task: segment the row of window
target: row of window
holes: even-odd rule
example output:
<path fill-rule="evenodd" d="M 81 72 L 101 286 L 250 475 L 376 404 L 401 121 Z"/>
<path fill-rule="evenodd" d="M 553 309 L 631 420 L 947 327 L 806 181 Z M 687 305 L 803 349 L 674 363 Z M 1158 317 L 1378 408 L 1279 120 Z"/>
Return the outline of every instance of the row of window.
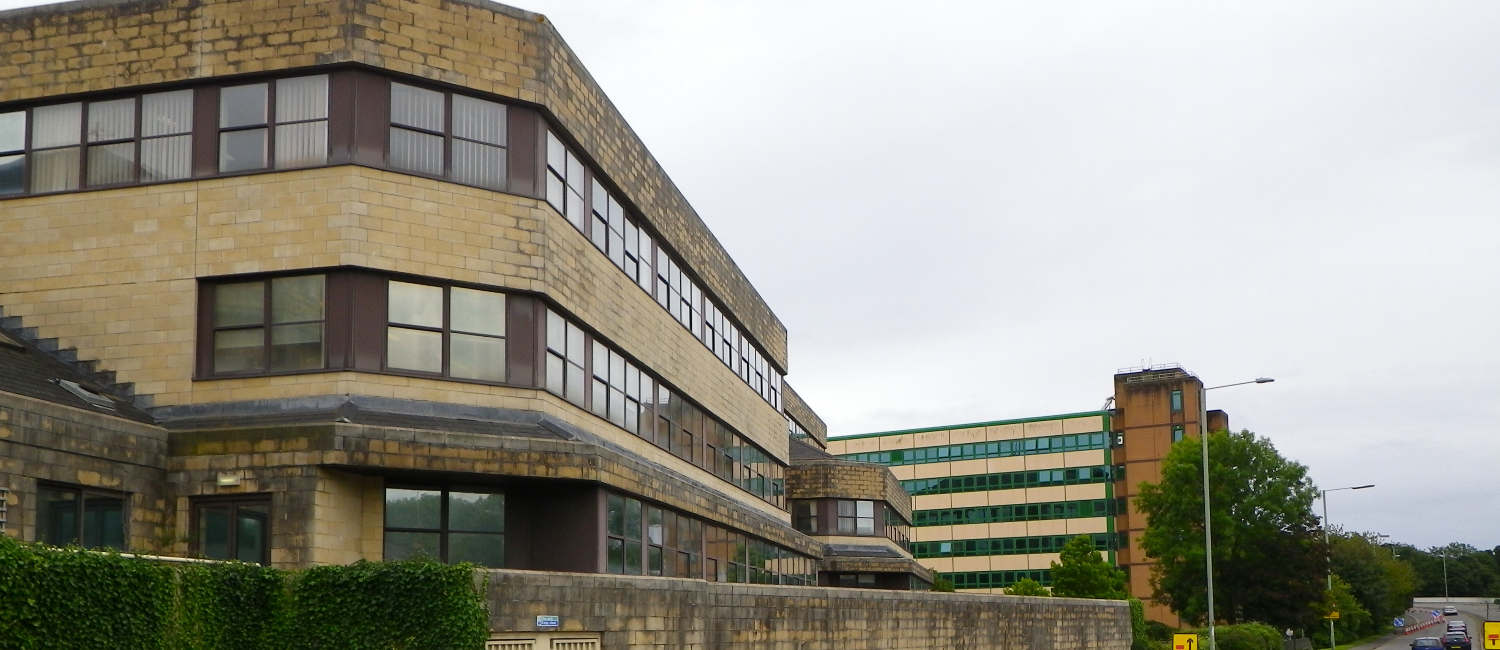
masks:
<path fill-rule="evenodd" d="M 724 311 L 684 270 L 683 264 L 651 237 L 597 179 L 593 171 L 550 130 L 547 135 L 547 201 L 582 233 L 634 283 L 652 297 L 748 385 L 779 411 L 782 407 L 782 378 L 753 344 L 727 317 Z"/>
<path fill-rule="evenodd" d="M 126 550 L 127 520 L 127 494 L 81 487 L 42 483 L 38 485 L 37 502 L 36 541 L 56 546 L 76 545 L 86 548 L 103 548 Z M 263 564 L 269 564 L 270 499 L 263 495 L 231 497 L 206 497 L 192 499 L 190 551 L 195 556 L 219 560 L 235 560 Z"/>
<path fill-rule="evenodd" d="M 901 482 L 904 489 L 913 496 L 1042 487 L 1109 482 L 1113 480 L 1123 480 L 1124 474 L 1123 466 L 1092 466 L 1077 468 L 1014 472 L 953 477 L 906 480 Z"/>
<path fill-rule="evenodd" d="M 1060 552 L 1067 542 L 1079 535 L 1051 535 L 1041 536 L 922 542 L 912 542 L 911 552 L 915 558 L 961 557 L 1050 553 Z M 1103 551 L 1112 550 L 1115 535 L 1108 533 L 1090 534 L 1096 550 Z"/>
<path fill-rule="evenodd" d="M 963 444 L 900 450 L 843 454 L 839 458 L 863 462 L 870 462 L 893 466 L 980 459 L 1104 449 L 1108 447 L 1107 436 L 1104 432 L 1093 433 Z"/>
<path fill-rule="evenodd" d="M 606 497 L 606 572 L 614 574 L 701 578 L 710 581 L 767 584 L 816 585 L 816 560 L 785 548 L 625 496 L 611 493 Z"/>
<path fill-rule="evenodd" d="M 953 582 L 955 589 L 979 589 L 1008 587 L 1024 579 L 1030 579 L 1046 586 L 1052 585 L 1050 569 L 1032 570 L 977 572 L 939 573 L 935 577 Z"/>
<path fill-rule="evenodd" d="M 510 300 L 504 292 L 393 279 L 353 271 L 335 273 L 221 281 L 206 287 L 208 375 L 220 377 L 323 370 L 339 366 L 328 359 L 355 357 L 354 368 L 489 383 L 535 384 L 777 506 L 784 507 L 784 466 L 607 344 L 555 312 L 545 309 L 545 362 L 538 377 L 532 378 L 534 350 L 510 350 Z M 330 343 L 340 339 L 354 354 L 330 351 Z M 513 358 L 526 369 L 516 379 L 509 376 Z M 376 360 L 360 367 L 358 359 L 367 349 Z M 353 317 L 330 318 L 331 311 L 352 312 Z M 525 314 L 534 299 L 522 297 L 521 312 Z M 528 335 L 516 340 L 536 340 Z"/>
<path fill-rule="evenodd" d="M 801 499 L 791 501 L 790 506 L 794 529 L 809 535 L 882 536 L 892 540 L 905 548 L 909 541 L 909 525 L 895 509 L 884 503 L 870 500 L 820 499 Z"/>
<path fill-rule="evenodd" d="M 551 392 L 604 418 L 682 459 L 700 467 L 778 507 L 785 508 L 785 466 L 746 439 L 687 400 L 614 349 L 553 310 L 547 310 L 545 387 Z"/>
<path fill-rule="evenodd" d="M 478 566 L 491 567 L 505 567 L 505 494 L 498 490 L 474 488 L 460 489 L 416 487 L 387 487 L 385 491 L 384 558 L 396 560 L 423 557 L 450 563 L 470 562 Z"/>
<path fill-rule="evenodd" d="M 918 527 L 994 523 L 1112 516 L 1124 512 L 1124 496 L 1113 501 L 1105 499 L 1071 501 L 917 511 L 913 513 L 914 525 Z"/>
<path fill-rule="evenodd" d="M 361 162 L 499 191 L 510 190 L 510 108 L 503 103 L 401 83 L 369 75 L 339 72 L 222 86 L 216 85 L 40 106 L 0 113 L 0 196 L 45 193 L 181 180 L 194 177 L 328 165 L 336 148 Z M 548 129 L 544 196 L 612 261 L 771 405 L 781 410 L 782 377 L 687 272 L 605 189 L 599 178 Z M 360 122 L 336 144 L 330 139 L 330 114 Z M 354 106 L 366 103 L 387 109 L 356 112 Z M 366 160 L 363 149 L 384 153 Z"/>

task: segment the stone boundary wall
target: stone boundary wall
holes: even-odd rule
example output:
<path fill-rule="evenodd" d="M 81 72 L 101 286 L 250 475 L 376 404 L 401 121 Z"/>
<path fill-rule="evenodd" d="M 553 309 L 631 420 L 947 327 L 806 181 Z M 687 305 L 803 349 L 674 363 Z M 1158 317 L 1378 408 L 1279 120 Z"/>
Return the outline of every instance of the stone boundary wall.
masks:
<path fill-rule="evenodd" d="M 960 650 L 1128 650 L 1131 640 L 1129 609 L 1124 601 L 713 583 L 685 579 L 495 570 L 475 575 L 485 579 L 493 632 L 533 632 L 537 615 L 558 615 L 562 631 L 604 633 L 602 647 L 608 650 L 674 648 L 701 650 L 843 650 L 949 649 Z"/>

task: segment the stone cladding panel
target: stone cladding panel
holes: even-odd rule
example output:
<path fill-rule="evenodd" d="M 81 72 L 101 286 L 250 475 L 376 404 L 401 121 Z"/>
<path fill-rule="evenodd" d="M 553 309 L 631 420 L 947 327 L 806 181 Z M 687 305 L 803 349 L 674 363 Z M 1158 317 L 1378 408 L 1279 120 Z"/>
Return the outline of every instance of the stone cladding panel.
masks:
<path fill-rule="evenodd" d="M 912 520 L 912 499 L 886 467 L 877 464 L 835 460 L 800 461 L 787 470 L 787 494 L 789 499 L 807 499 L 830 498 L 883 500 L 904 516 L 908 522 Z"/>

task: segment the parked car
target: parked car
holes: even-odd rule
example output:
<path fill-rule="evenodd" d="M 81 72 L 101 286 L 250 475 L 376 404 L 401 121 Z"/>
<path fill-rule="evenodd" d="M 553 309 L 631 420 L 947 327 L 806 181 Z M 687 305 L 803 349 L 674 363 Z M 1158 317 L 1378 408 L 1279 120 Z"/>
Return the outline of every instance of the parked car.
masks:
<path fill-rule="evenodd" d="M 1443 646 L 1441 640 L 1435 637 L 1420 637 L 1412 641 L 1411 647 L 1416 650 L 1440 650 Z"/>
<path fill-rule="evenodd" d="M 1450 632 L 1444 635 L 1442 642 L 1443 650 L 1472 650 L 1472 645 L 1469 636 L 1464 632 Z"/>
<path fill-rule="evenodd" d="M 1443 608 L 1443 614 L 1449 616 L 1453 616 L 1458 614 L 1456 607 L 1450 605 Z"/>

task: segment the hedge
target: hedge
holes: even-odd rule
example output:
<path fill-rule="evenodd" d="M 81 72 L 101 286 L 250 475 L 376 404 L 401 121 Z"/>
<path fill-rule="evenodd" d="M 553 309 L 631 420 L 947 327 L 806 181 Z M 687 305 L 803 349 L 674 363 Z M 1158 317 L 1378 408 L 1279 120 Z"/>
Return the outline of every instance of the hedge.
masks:
<path fill-rule="evenodd" d="M 475 585 L 470 565 L 447 565 L 425 560 L 328 566 L 299 571 L 283 571 L 240 562 L 171 564 L 107 553 L 23 543 L 0 536 L 0 650 L 42 650 L 82 648 L 148 650 L 480 650 L 488 634 L 488 614 L 481 586 Z"/>

